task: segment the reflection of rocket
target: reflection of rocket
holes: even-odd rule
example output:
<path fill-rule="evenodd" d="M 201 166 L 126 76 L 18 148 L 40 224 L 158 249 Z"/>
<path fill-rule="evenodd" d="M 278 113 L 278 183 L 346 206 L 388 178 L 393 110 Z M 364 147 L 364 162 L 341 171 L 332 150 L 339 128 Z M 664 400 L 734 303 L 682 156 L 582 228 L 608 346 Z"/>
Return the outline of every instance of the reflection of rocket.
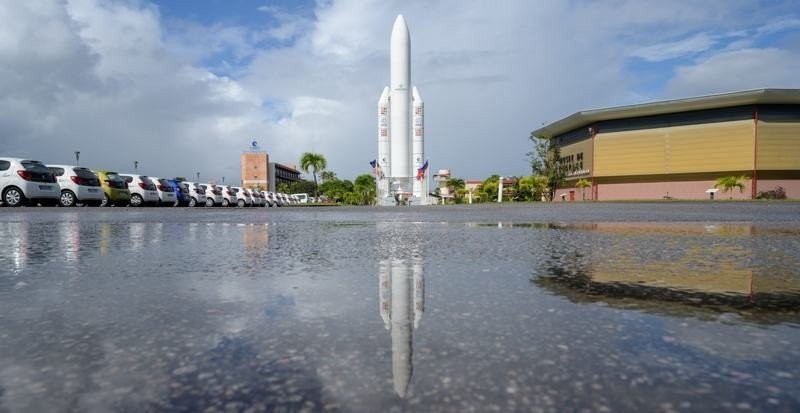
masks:
<path fill-rule="evenodd" d="M 418 327 L 424 308 L 424 280 L 421 259 L 403 260 L 393 258 L 381 261 L 379 271 L 380 313 L 386 328 L 391 331 L 392 349 L 392 367 L 394 387 L 396 393 L 401 397 L 405 397 L 413 370 L 412 358 L 413 350 L 413 329 Z"/>
<path fill-rule="evenodd" d="M 390 191 L 411 192 L 412 197 L 417 198 L 416 204 L 425 203 L 424 190 L 424 180 L 416 179 L 417 173 L 424 163 L 424 109 L 422 99 L 418 89 L 411 86 L 410 66 L 410 35 L 404 16 L 398 15 L 392 29 L 390 44 L 390 86 L 384 88 L 378 103 L 378 154 L 376 173 L 379 202 L 391 196 Z"/>

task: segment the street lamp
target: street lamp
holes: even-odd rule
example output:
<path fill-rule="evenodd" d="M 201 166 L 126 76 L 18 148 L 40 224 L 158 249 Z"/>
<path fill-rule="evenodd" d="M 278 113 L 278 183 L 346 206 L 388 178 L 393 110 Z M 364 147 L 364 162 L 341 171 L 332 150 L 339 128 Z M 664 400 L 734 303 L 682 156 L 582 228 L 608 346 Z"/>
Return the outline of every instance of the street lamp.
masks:
<path fill-rule="evenodd" d="M 225 182 L 225 178 L 226 177 L 222 176 L 222 181 L 223 185 Z"/>
<path fill-rule="evenodd" d="M 80 151 L 75 151 L 74 154 L 75 154 L 76 162 L 76 166 L 79 166 L 79 163 Z"/>
<path fill-rule="evenodd" d="M 136 173 L 138 174 L 138 166 L 139 162 L 137 161 L 132 162 L 134 163 L 134 168 Z"/>
<path fill-rule="evenodd" d="M 200 172 L 196 172 L 197 180 L 198 184 L 200 181 Z"/>

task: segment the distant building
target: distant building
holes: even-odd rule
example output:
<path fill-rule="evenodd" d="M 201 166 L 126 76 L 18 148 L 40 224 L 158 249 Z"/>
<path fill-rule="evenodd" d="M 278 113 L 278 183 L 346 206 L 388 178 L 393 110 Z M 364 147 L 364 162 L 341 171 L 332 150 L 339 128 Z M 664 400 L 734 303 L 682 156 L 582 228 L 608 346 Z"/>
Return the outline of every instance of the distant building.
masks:
<path fill-rule="evenodd" d="M 584 179 L 592 183 L 585 191 L 587 200 L 655 199 L 667 198 L 686 199 L 709 199 L 716 178 L 728 176 L 746 176 L 744 193 L 737 190 L 719 197 L 742 199 L 755 198 L 759 191 L 767 191 L 781 185 L 789 198 L 800 198 L 800 89 L 760 89 L 754 90 L 600 109 L 579 112 L 538 129 L 532 134 L 553 139 L 560 147 L 562 163 L 568 167 L 566 183 L 556 192 L 557 199 L 581 201 L 583 189 L 577 188 L 577 180 Z"/>
<path fill-rule="evenodd" d="M 269 163 L 269 173 L 268 177 L 269 183 L 269 191 L 276 192 L 278 186 L 282 183 L 290 184 L 294 182 L 300 181 L 300 172 L 293 166 L 285 165 L 273 162 Z"/>
<path fill-rule="evenodd" d="M 269 156 L 266 152 L 258 150 L 249 150 L 241 154 L 241 170 L 242 186 L 253 189 L 257 187 L 262 190 L 266 190 L 270 185 L 270 178 L 269 180 L 270 168 Z"/>

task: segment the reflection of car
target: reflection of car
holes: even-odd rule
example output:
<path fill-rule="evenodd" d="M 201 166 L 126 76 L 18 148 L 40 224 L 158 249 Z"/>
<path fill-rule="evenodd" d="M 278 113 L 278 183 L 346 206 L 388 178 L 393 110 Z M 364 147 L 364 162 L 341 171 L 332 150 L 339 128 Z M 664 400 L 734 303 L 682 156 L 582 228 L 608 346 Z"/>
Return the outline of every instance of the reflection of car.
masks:
<path fill-rule="evenodd" d="M 48 168 L 55 176 L 60 187 L 60 197 L 59 202 L 61 206 L 70 207 L 80 204 L 95 206 L 100 206 L 104 197 L 104 193 L 100 185 L 99 178 L 87 168 L 67 165 L 49 165 Z"/>
<path fill-rule="evenodd" d="M 188 200 L 188 206 L 192 207 L 199 206 L 205 206 L 207 201 L 206 198 L 206 191 L 201 184 L 187 181 L 182 181 L 181 184 L 183 191 L 187 194 Z"/>
<path fill-rule="evenodd" d="M 146 205 L 157 205 L 159 201 L 159 197 L 155 185 L 148 176 L 132 174 L 133 175 L 120 175 L 120 177 L 126 181 L 131 195 L 130 205 L 136 207 Z"/>
<path fill-rule="evenodd" d="M 30 202 L 33 206 L 39 202 L 43 205 L 53 206 L 57 204 L 60 196 L 60 188 L 53 173 L 41 161 L 18 159 L 20 158 L 0 158 L 0 192 L 4 205 L 14 207 L 26 205 Z"/>
<path fill-rule="evenodd" d="M 175 206 L 177 203 L 177 197 L 173 187 L 166 179 L 155 177 L 151 177 L 151 179 L 155 185 L 158 193 L 159 199 L 159 204 L 166 206 Z"/>
<path fill-rule="evenodd" d="M 202 184 L 202 186 L 205 190 L 206 198 L 206 206 L 211 207 L 215 206 L 222 205 L 223 201 L 223 192 L 221 188 L 213 184 Z"/>
<path fill-rule="evenodd" d="M 130 192 L 128 188 L 127 183 L 118 173 L 104 170 L 99 170 L 97 171 L 93 171 L 99 180 L 104 193 L 104 199 L 100 206 L 127 206 L 130 201 Z"/>

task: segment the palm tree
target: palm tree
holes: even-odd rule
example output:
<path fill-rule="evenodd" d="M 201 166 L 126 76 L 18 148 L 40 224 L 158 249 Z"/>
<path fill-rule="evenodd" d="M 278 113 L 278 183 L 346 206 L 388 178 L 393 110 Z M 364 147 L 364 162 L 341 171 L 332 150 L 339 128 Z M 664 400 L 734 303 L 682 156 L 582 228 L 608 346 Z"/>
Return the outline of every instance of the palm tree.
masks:
<path fill-rule="evenodd" d="M 327 168 L 326 160 L 323 155 L 316 153 L 306 152 L 301 155 L 300 164 L 302 170 L 307 173 L 312 172 L 314 179 L 314 195 L 316 199 L 318 196 L 318 192 L 317 173 Z"/>
<path fill-rule="evenodd" d="M 591 182 L 585 179 L 581 179 L 576 183 L 576 187 L 581 189 L 582 191 L 582 200 L 585 200 L 585 188 L 593 186 Z"/>
<path fill-rule="evenodd" d="M 725 177 L 721 177 L 717 179 L 714 185 L 714 188 L 722 188 L 723 192 L 728 192 L 735 188 L 739 189 L 742 194 L 745 188 L 745 181 L 749 179 L 747 176 L 742 176 L 738 177 L 734 176 L 727 176 Z M 731 194 L 729 199 L 732 199 L 732 194 Z"/>

